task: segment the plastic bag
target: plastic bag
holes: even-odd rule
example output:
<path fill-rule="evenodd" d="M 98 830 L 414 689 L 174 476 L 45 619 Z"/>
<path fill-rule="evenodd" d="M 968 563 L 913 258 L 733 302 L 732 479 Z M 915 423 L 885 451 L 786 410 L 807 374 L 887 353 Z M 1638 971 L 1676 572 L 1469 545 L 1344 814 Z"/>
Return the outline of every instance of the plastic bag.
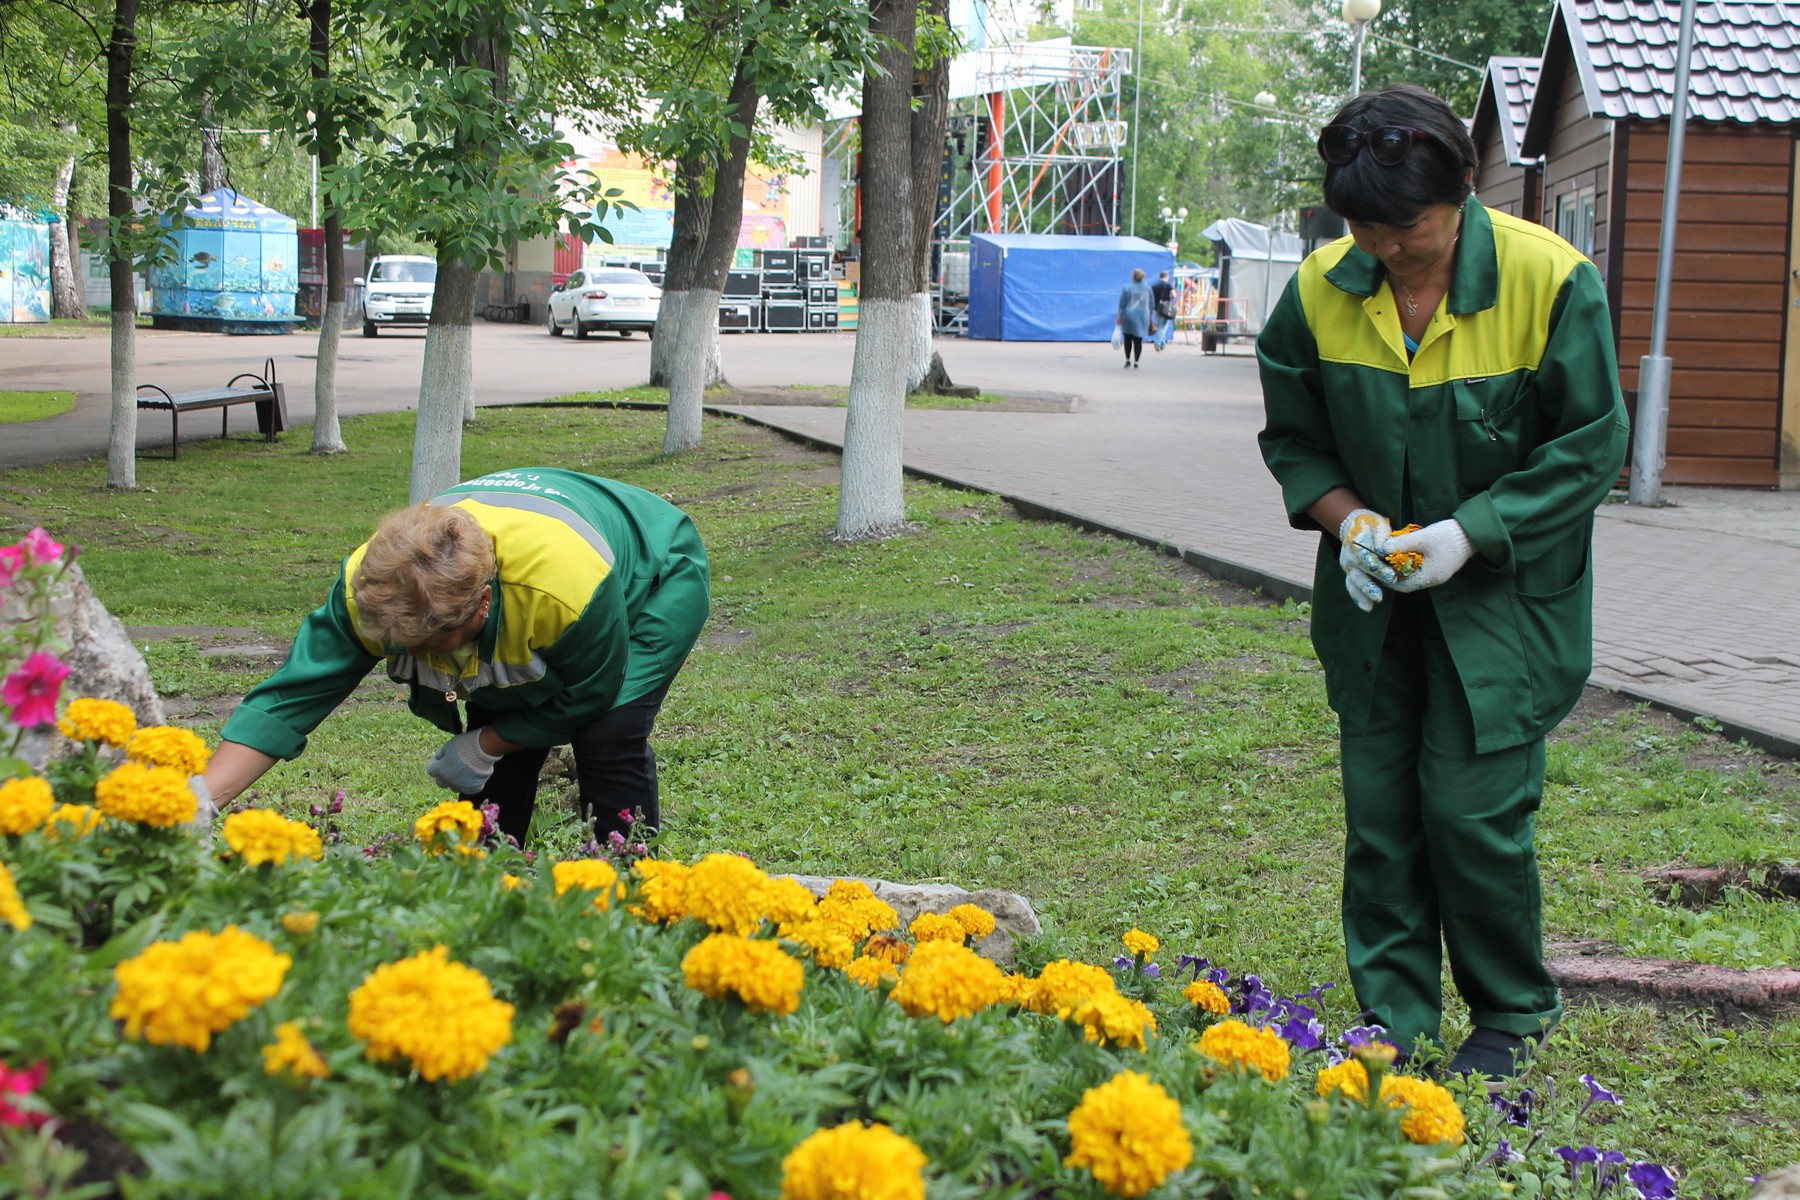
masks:
<path fill-rule="evenodd" d="M 1111 345 L 1114 350 L 1122 349 L 1123 345 L 1123 334 L 1121 325 L 1116 324 L 1112 336 Z"/>

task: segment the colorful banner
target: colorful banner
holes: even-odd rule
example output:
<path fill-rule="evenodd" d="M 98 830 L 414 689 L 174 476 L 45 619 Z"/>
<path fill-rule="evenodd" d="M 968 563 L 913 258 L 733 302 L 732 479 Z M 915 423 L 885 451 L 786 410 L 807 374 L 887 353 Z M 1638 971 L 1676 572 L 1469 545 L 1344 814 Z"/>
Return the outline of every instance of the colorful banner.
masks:
<path fill-rule="evenodd" d="M 587 258 L 597 263 L 601 258 L 638 251 L 665 250 L 672 242 L 674 201 L 668 169 L 608 146 L 597 155 L 566 163 L 569 171 L 593 173 L 602 191 L 619 189 L 619 199 L 637 207 L 612 213 L 600 223 L 612 235 L 612 244 L 595 241 L 587 249 Z M 753 165 L 746 174 L 740 247 L 786 249 L 789 212 L 788 175 Z"/>

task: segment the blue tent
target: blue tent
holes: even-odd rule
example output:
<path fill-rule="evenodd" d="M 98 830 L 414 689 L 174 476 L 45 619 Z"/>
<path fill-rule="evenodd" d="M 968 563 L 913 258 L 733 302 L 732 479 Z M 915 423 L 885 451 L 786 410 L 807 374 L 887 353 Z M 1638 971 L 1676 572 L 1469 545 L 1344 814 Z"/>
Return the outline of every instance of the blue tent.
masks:
<path fill-rule="evenodd" d="M 202 196 L 186 209 L 183 226 L 172 235 L 177 250 L 172 261 L 152 270 L 150 312 L 156 324 L 239 332 L 246 331 L 286 332 L 296 322 L 295 299 L 298 289 L 298 222 L 226 187 Z M 163 217 L 164 226 L 176 224 L 170 216 Z"/>
<path fill-rule="evenodd" d="M 1018 341 L 1109 341 L 1114 327 L 1120 290 L 1130 280 L 1133 268 L 1142 268 L 1152 283 L 1160 272 L 1174 270 L 1173 255 L 1167 247 L 1139 238 L 1074 235 L 974 234 L 971 240 L 968 335 L 974 339 Z"/>

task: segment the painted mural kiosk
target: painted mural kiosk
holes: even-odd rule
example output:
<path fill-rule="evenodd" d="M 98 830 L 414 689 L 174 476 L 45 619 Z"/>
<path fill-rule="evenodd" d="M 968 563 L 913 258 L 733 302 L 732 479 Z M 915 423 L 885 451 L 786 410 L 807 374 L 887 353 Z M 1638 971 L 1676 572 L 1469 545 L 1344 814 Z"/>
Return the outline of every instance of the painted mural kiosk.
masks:
<path fill-rule="evenodd" d="M 171 236 L 176 251 L 170 261 L 152 269 L 150 309 L 153 327 L 242 334 L 291 332 L 301 319 L 296 312 L 299 249 L 297 221 L 226 187 L 199 197 L 185 211 L 180 222 L 166 215 L 162 224 L 177 227 Z"/>
<path fill-rule="evenodd" d="M 47 323 L 51 317 L 49 225 L 45 217 L 36 213 L 0 205 L 0 323 Z"/>

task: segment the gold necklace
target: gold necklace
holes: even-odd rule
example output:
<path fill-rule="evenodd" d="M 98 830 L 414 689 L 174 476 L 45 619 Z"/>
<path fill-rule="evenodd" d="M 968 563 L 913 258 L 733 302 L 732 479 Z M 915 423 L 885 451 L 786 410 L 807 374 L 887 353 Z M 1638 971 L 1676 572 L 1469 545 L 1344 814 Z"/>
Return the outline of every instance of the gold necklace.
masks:
<path fill-rule="evenodd" d="M 1403 301 L 1408 317 L 1416 317 L 1418 311 L 1413 290 L 1403 282 L 1399 283 L 1404 294 Z"/>

